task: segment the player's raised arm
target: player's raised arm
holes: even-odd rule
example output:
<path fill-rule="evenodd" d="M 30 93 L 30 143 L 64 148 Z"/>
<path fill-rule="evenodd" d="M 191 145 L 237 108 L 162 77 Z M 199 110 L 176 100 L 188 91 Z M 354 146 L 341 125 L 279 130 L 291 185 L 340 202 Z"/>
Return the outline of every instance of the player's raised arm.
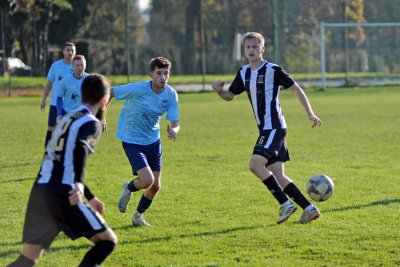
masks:
<path fill-rule="evenodd" d="M 231 92 L 229 90 L 225 90 L 223 89 L 224 85 L 224 82 L 222 81 L 216 81 L 212 83 L 212 89 L 223 99 L 227 101 L 230 101 L 234 99 L 235 95 Z"/>

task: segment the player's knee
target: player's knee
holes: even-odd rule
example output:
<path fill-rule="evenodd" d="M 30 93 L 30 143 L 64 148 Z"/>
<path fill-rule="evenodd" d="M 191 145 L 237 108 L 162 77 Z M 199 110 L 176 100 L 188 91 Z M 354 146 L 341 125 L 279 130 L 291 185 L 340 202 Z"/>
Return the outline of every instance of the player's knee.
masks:
<path fill-rule="evenodd" d="M 142 182 L 144 189 L 149 189 L 152 185 L 154 181 L 154 179 L 148 178 L 147 179 L 143 179 Z"/>
<path fill-rule="evenodd" d="M 52 126 L 48 126 L 48 127 L 47 131 L 52 132 L 54 131 L 54 127 Z"/>
<path fill-rule="evenodd" d="M 92 242 L 96 243 L 100 241 L 110 241 L 116 244 L 118 243 L 118 239 L 116 235 L 112 229 L 108 228 L 107 230 L 97 234 L 93 237 L 91 238 Z"/>
<path fill-rule="evenodd" d="M 110 229 L 109 228 L 110 232 L 109 239 L 107 239 L 115 244 L 115 245 L 118 244 L 118 239 L 115 233 Z"/>
<path fill-rule="evenodd" d="M 252 173 L 256 174 L 258 173 L 260 168 L 260 164 L 256 161 L 252 160 L 249 163 L 249 169 Z M 261 167 L 263 167 L 262 165 Z"/>
<path fill-rule="evenodd" d="M 158 183 L 153 183 L 151 187 L 149 188 L 149 192 L 150 190 L 152 194 L 155 195 L 158 193 L 161 187 L 162 186 Z"/>

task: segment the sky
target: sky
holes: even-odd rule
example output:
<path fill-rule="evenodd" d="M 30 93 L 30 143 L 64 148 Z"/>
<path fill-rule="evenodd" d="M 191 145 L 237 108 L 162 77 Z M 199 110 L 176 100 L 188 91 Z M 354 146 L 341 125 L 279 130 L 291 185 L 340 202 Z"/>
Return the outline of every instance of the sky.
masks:
<path fill-rule="evenodd" d="M 141 10 L 146 9 L 148 7 L 150 0 L 140 0 L 138 1 L 139 9 Z"/>

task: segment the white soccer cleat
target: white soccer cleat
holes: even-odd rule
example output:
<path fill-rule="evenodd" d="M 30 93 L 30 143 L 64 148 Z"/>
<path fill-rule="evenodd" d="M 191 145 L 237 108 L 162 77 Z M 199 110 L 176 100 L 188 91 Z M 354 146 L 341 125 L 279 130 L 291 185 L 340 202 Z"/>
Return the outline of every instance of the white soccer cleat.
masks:
<path fill-rule="evenodd" d="M 141 213 L 139 213 L 136 211 L 133 216 L 132 219 L 132 223 L 134 226 L 145 227 L 152 227 L 152 225 L 151 225 L 144 220 Z"/>
<path fill-rule="evenodd" d="M 318 208 L 314 207 L 314 208 L 308 211 L 304 211 L 301 217 L 299 222 L 303 224 L 305 224 L 311 222 L 311 221 L 316 219 L 320 217 L 320 210 L 319 212 Z"/>
<path fill-rule="evenodd" d="M 133 193 L 128 190 L 128 183 L 124 183 L 122 187 L 122 192 L 118 202 L 118 208 L 121 213 L 125 213 L 129 202 L 132 194 Z"/>
<path fill-rule="evenodd" d="M 290 204 L 284 205 L 281 206 L 279 213 L 280 216 L 277 222 L 275 223 L 280 224 L 286 221 L 297 209 L 297 208 L 294 204 L 290 202 Z"/>

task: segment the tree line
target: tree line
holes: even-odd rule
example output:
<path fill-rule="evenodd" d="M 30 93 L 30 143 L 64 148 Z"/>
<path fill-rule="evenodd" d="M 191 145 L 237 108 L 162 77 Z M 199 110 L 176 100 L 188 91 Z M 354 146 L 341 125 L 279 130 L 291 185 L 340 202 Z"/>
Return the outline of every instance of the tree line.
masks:
<path fill-rule="evenodd" d="M 233 73 L 244 61 L 239 45 L 241 34 L 250 31 L 260 31 L 266 38 L 268 59 L 284 66 L 292 72 L 319 72 L 319 25 L 323 22 L 392 22 L 397 20 L 400 13 L 400 0 L 284 0 L 150 0 L 150 7 L 140 11 L 137 0 L 2 0 L 0 5 L 1 17 L 1 44 L 3 55 L 20 58 L 33 67 L 35 75 L 44 76 L 52 62 L 60 57 L 60 48 L 65 41 L 76 42 L 78 53 L 86 56 L 88 63 L 88 70 L 110 75 L 143 74 L 148 72 L 147 63 L 151 57 L 162 55 L 172 59 L 174 74 L 196 74 L 203 73 L 216 74 Z M 367 34 L 363 27 L 343 29 L 330 43 L 334 52 L 332 59 L 343 57 L 343 49 L 365 49 L 365 41 Z M 395 69 L 399 62 L 400 52 L 394 48 L 399 44 L 399 28 L 381 32 L 383 38 L 390 33 L 392 37 L 388 44 L 397 52 L 388 54 L 379 59 L 383 64 L 390 65 Z M 369 57 L 369 51 L 374 49 L 373 44 L 362 57 Z M 333 63 L 331 70 L 336 71 Z"/>

